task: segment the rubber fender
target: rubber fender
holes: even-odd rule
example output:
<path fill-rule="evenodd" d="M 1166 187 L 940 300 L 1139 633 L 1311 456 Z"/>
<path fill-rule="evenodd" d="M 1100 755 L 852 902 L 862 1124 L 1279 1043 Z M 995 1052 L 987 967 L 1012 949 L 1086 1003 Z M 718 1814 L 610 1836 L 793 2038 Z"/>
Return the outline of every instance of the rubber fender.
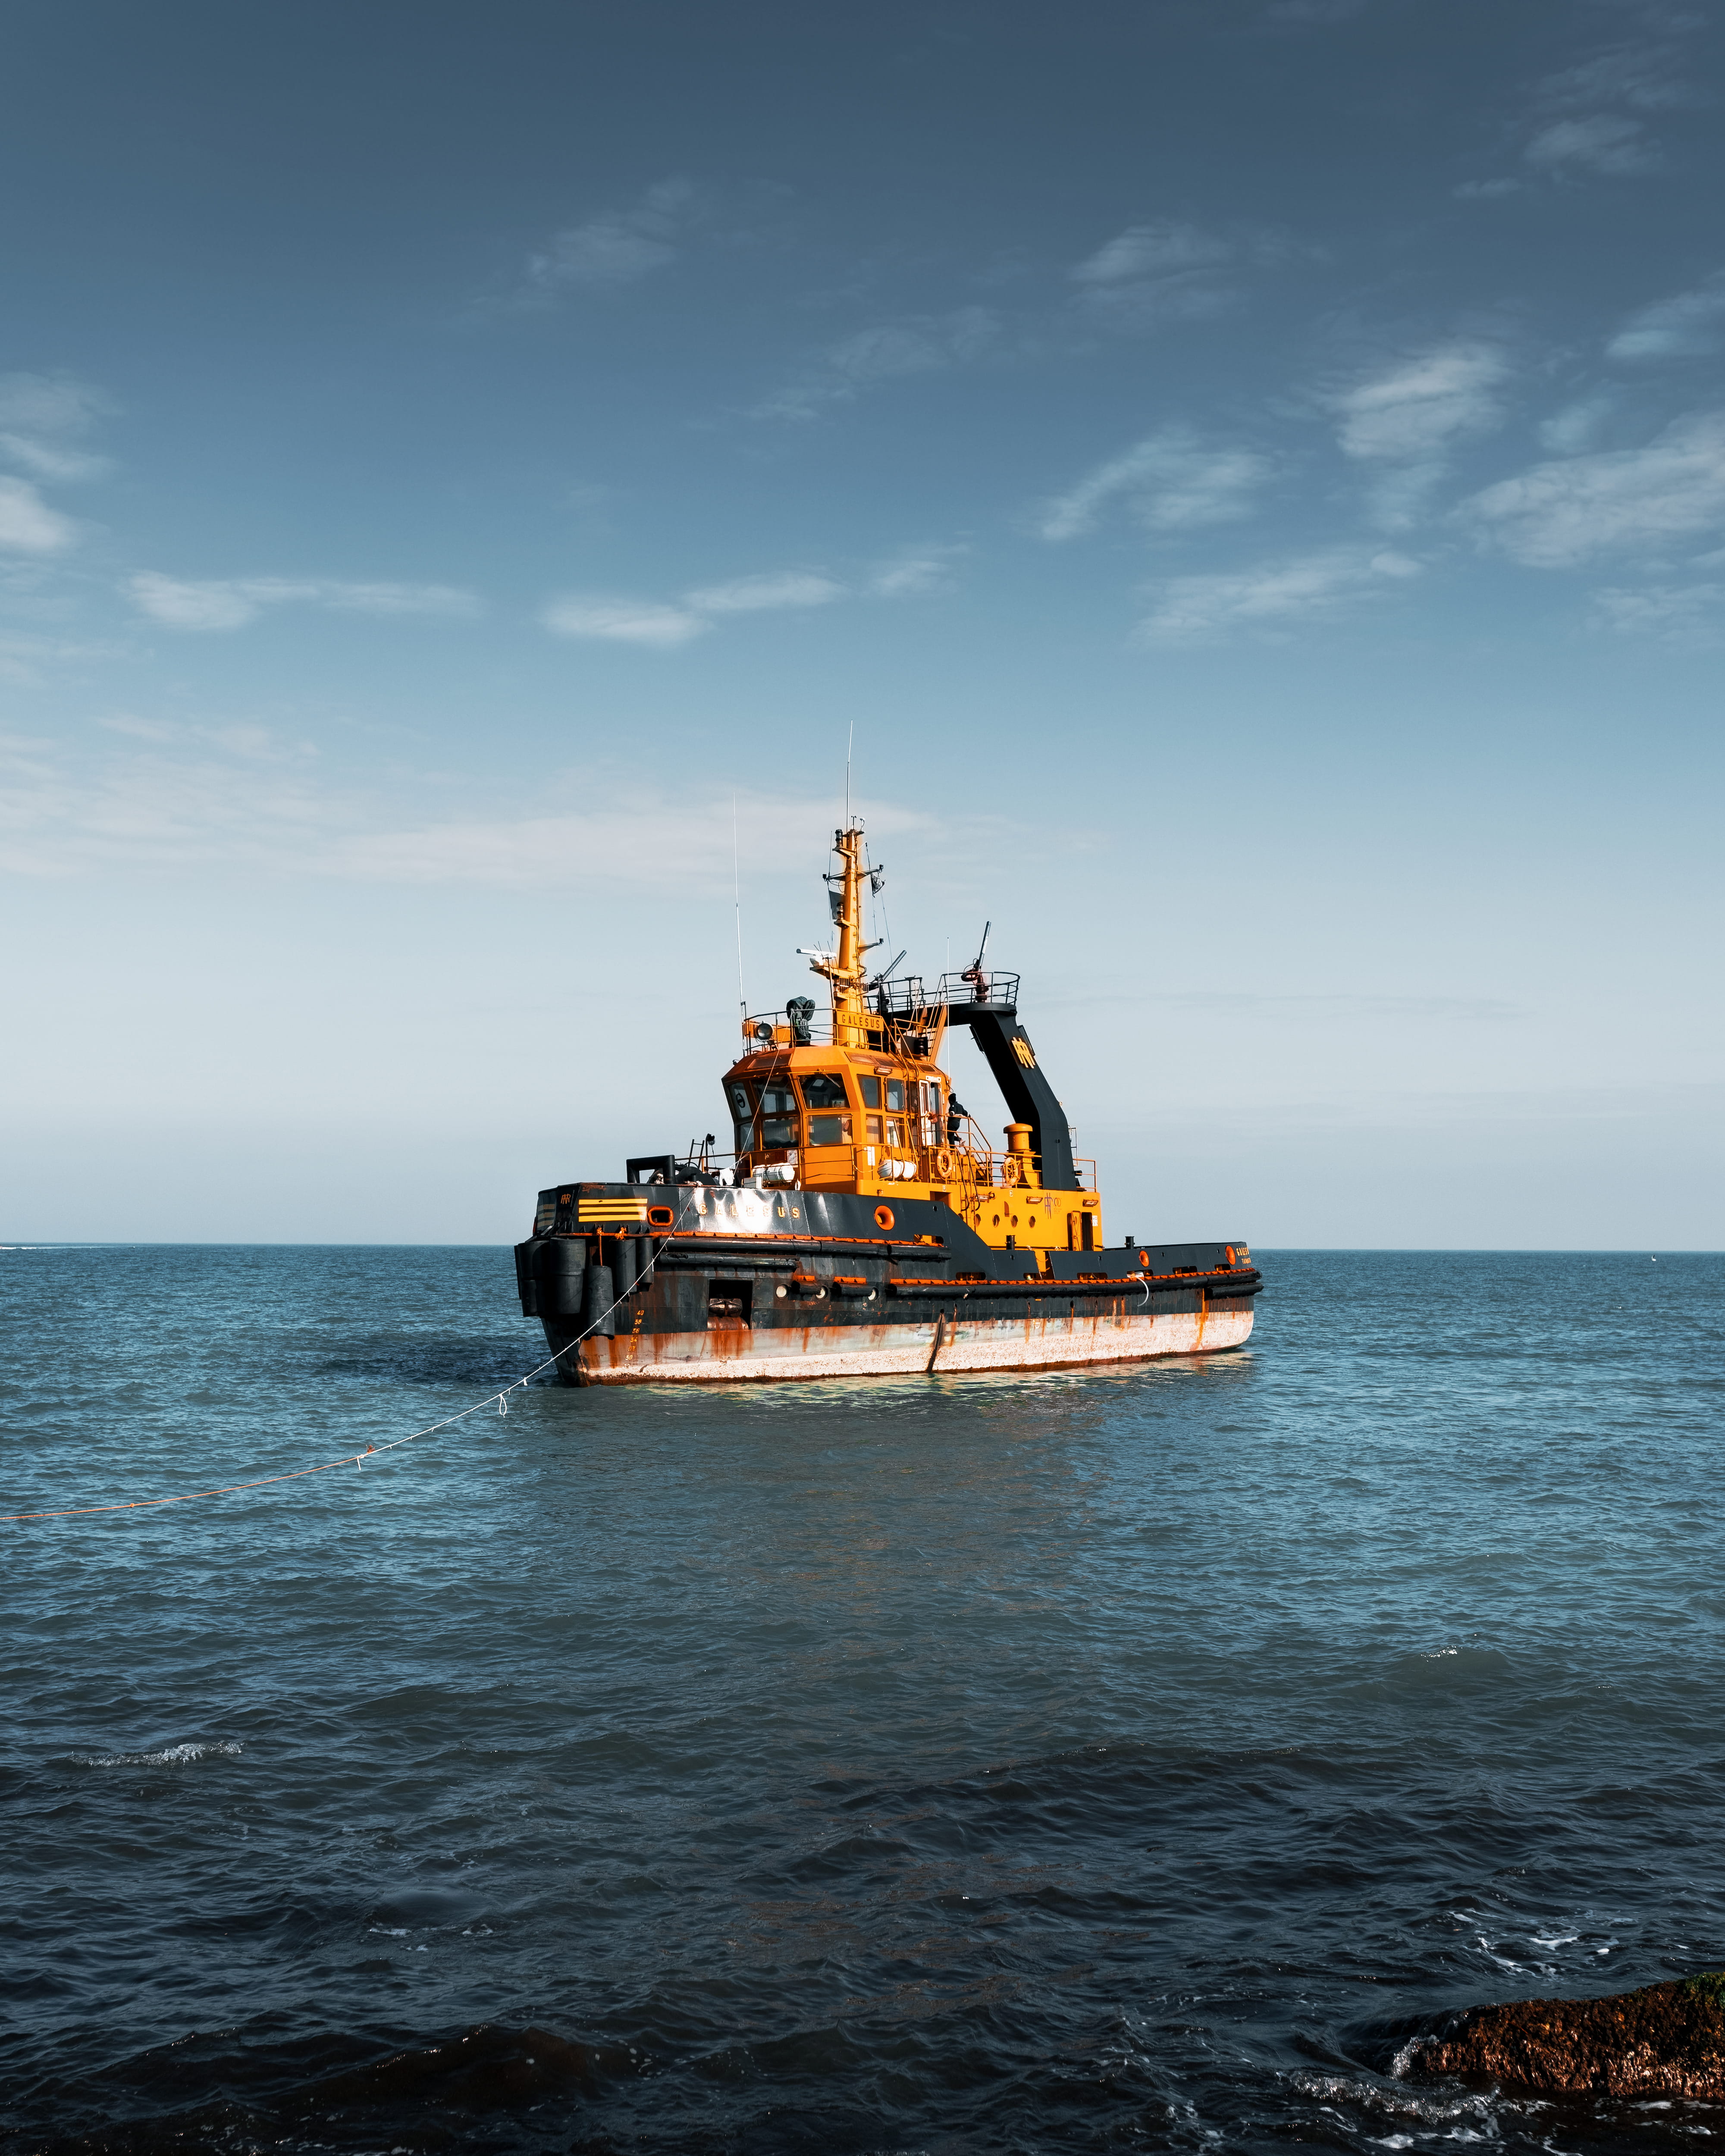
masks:
<path fill-rule="evenodd" d="M 613 1337 L 616 1332 L 615 1295 L 611 1269 L 601 1264 L 585 1268 L 585 1289 L 580 1312 L 583 1332 L 601 1337 Z"/>
<path fill-rule="evenodd" d="M 535 1247 L 531 1240 L 514 1245 L 514 1258 L 518 1293 L 523 1316 L 530 1317 L 537 1314 L 536 1291 L 532 1272 L 532 1260 Z"/>
<path fill-rule="evenodd" d="M 539 1316 L 576 1316 L 582 1307 L 587 1245 L 583 1239 L 552 1238 L 542 1240 L 533 1255 L 532 1270 Z"/>

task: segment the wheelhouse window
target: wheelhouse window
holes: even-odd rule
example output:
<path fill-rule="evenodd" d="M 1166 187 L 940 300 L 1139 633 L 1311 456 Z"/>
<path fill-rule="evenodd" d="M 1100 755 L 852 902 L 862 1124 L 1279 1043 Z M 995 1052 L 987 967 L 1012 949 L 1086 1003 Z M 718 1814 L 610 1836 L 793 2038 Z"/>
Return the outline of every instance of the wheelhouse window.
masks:
<path fill-rule="evenodd" d="M 811 1147 L 847 1145 L 851 1142 L 852 1120 L 849 1115 L 819 1114 L 811 1116 L 809 1120 L 809 1142 Z"/>
<path fill-rule="evenodd" d="M 881 1106 L 880 1082 L 878 1077 L 872 1075 L 860 1075 L 859 1081 L 860 1086 L 863 1103 L 865 1108 L 879 1110 Z"/>
<path fill-rule="evenodd" d="M 905 1108 L 906 1082 L 902 1079 L 889 1078 L 886 1083 L 886 1103 L 887 1111 L 902 1113 Z"/>
<path fill-rule="evenodd" d="M 789 1148 L 797 1147 L 798 1122 L 797 1099 L 788 1083 L 762 1086 L 760 1099 L 759 1144 L 764 1148 Z"/>
<path fill-rule="evenodd" d="M 812 1110 L 842 1108 L 848 1105 L 843 1076 L 829 1071 L 804 1074 L 799 1081 L 804 1102 Z"/>

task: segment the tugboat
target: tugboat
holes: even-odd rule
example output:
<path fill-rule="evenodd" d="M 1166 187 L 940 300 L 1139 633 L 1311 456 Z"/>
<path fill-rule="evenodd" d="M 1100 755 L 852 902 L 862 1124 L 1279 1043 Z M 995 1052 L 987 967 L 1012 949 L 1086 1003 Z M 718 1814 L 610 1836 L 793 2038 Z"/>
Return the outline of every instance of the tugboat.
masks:
<path fill-rule="evenodd" d="M 684 1153 L 629 1158 L 623 1180 L 568 1180 L 540 1191 L 531 1237 L 515 1248 L 522 1313 L 539 1317 L 563 1382 L 575 1385 L 808 1379 L 1090 1365 L 1238 1348 L 1250 1337 L 1260 1279 L 1244 1241 L 1160 1246 L 1106 1243 L 1095 1163 L 1075 1158 L 1067 1119 L 1019 1017 L 1019 976 L 986 969 L 987 930 L 975 963 L 932 986 L 890 967 L 870 977 L 862 893 L 882 872 L 868 865 L 861 822 L 834 833 L 835 869 L 826 877 L 837 947 L 800 952 L 829 988 L 829 1016 L 799 996 L 779 1013 L 744 1017 L 742 1051 L 722 1079 L 735 1150 L 724 1155 L 713 1136 Z M 939 1057 L 948 1029 L 966 1027 L 982 1050 L 1009 1114 L 995 1149 L 957 1099 Z"/>

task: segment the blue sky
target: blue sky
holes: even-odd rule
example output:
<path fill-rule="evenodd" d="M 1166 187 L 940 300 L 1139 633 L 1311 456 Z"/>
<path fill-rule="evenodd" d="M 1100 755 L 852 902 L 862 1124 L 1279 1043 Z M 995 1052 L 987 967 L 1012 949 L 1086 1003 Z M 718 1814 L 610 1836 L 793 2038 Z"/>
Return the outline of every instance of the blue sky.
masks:
<path fill-rule="evenodd" d="M 13 11 L 1 147 L 7 301 L 0 340 L 0 864 L 10 901 L 5 1229 L 15 1237 L 501 1241 L 523 1231 L 535 1188 L 714 1128 L 735 1019 L 734 818 L 750 1006 L 802 993 L 852 728 L 856 794 L 890 875 L 883 929 L 932 973 L 983 921 L 1106 1193 L 1110 1233 L 1288 1244 L 1703 1246 L 1719 1245 L 1718 680 L 1725 608 L 1725 278 L 1718 8 L 1644 0 L 1218 0 L 1091 5 L 129 7 L 61 0 Z M 958 1085 L 994 1117 L 980 1060 L 958 1044 Z"/>

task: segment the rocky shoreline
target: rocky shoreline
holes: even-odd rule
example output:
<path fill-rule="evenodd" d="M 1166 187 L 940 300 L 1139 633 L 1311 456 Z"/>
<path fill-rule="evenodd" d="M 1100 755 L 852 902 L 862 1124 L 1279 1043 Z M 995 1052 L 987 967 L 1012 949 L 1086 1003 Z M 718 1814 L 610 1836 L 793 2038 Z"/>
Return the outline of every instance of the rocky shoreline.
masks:
<path fill-rule="evenodd" d="M 1548 2094 L 1630 2096 L 1661 2095 L 1725 2100 L 1725 1972 L 1715 1972 L 1594 1999 L 1538 1999 L 1471 2009 L 1446 2035 L 1425 2040 L 1414 2047 L 1404 2070 L 1412 2077 L 1450 2076 Z"/>

